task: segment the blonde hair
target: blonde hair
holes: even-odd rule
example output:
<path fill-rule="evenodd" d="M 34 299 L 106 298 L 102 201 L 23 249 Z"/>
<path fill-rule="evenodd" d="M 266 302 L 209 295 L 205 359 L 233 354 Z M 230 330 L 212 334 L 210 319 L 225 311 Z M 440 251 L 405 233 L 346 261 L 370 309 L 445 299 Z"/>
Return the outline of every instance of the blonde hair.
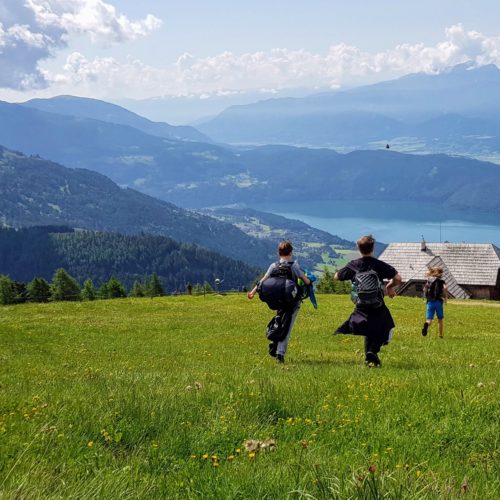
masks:
<path fill-rule="evenodd" d="M 430 267 L 427 272 L 426 275 L 430 277 L 441 277 L 444 272 L 443 268 L 439 267 Z"/>

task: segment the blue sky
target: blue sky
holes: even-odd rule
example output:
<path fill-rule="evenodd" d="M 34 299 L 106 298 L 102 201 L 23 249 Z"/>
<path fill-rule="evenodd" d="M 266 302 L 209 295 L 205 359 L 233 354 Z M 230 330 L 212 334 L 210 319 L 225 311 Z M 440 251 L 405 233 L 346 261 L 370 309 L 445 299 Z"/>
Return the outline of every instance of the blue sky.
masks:
<path fill-rule="evenodd" d="M 417 71 L 438 72 L 449 66 L 471 59 L 477 64 L 500 63 L 500 2 L 496 0 L 341 0 L 313 0 L 308 2 L 293 0 L 239 2 L 224 0 L 186 0 L 182 2 L 142 0 L 0 0 L 0 99 L 15 100 L 66 93 L 105 98 L 144 98 L 162 95 L 209 95 L 265 89 L 332 88 L 377 81 Z"/>

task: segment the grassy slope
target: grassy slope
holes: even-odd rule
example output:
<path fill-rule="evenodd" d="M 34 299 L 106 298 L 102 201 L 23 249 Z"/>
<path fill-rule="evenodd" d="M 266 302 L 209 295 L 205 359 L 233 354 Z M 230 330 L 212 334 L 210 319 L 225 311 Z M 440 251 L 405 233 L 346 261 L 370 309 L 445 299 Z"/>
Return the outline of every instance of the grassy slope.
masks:
<path fill-rule="evenodd" d="M 148 498 L 284 498 L 294 491 L 308 493 L 314 498 L 377 498 L 377 493 L 392 498 L 456 498 L 465 490 L 474 498 L 497 498 L 500 491 L 498 479 L 498 387 L 500 307 L 448 305 L 446 339 L 439 340 L 434 329 L 426 339 L 419 335 L 424 306 L 421 300 L 398 298 L 389 303 L 398 325 L 395 339 L 382 353 L 383 369 L 364 368 L 361 338 L 329 335 L 351 310 L 348 296 L 319 296 L 320 309 L 304 304 L 295 329 L 286 366 L 280 368 L 267 355 L 263 328 L 272 314 L 262 303 L 239 296 L 187 298 L 129 299 L 93 303 L 28 305 L 0 308 L 0 498 Z M 246 438 L 263 439 L 271 437 L 277 441 L 276 451 L 249 456 L 242 445 Z"/>

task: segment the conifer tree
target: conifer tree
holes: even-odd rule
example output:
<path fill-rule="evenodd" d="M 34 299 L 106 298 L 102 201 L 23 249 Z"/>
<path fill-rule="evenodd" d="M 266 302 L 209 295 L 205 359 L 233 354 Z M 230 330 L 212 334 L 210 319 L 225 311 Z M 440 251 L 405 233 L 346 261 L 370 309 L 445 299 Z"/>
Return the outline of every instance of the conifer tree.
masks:
<path fill-rule="evenodd" d="M 80 287 L 75 279 L 68 274 L 63 268 L 59 268 L 54 274 L 50 287 L 51 291 L 51 296 L 53 300 L 73 301 L 80 300 Z"/>
<path fill-rule="evenodd" d="M 164 295 L 164 290 L 163 286 L 156 273 L 153 273 L 153 274 L 147 284 L 146 291 L 147 295 L 151 297 L 160 296 Z"/>
<path fill-rule="evenodd" d="M 28 298 L 30 301 L 37 302 L 48 302 L 50 295 L 50 286 L 48 282 L 43 278 L 39 277 L 35 277 L 27 286 Z"/>
<path fill-rule="evenodd" d="M 144 289 L 143 285 L 137 280 L 136 280 L 133 285 L 130 295 L 132 297 L 143 297 L 145 296 Z"/>
<path fill-rule="evenodd" d="M 15 303 L 23 303 L 27 301 L 28 297 L 28 292 L 26 284 L 22 282 L 17 281 L 13 281 L 13 286 L 15 297 Z"/>
<path fill-rule="evenodd" d="M 97 297 L 97 293 L 93 283 L 91 279 L 87 279 L 84 283 L 83 287 L 81 291 L 81 296 L 82 300 L 91 301 L 95 300 Z"/>
<path fill-rule="evenodd" d="M 15 303 L 15 298 L 16 296 L 14 288 L 14 283 L 9 277 L 4 275 L 0 275 L 0 304 L 6 305 Z"/>
<path fill-rule="evenodd" d="M 108 298 L 122 298 L 127 296 L 127 293 L 122 283 L 113 276 L 112 276 L 107 283 L 107 292 Z"/>
<path fill-rule="evenodd" d="M 317 293 L 327 293 L 329 294 L 334 293 L 334 288 L 335 284 L 334 276 L 329 270 L 327 266 L 324 266 L 323 274 L 320 278 L 316 287 Z"/>
<path fill-rule="evenodd" d="M 99 288 L 97 292 L 97 294 L 98 298 L 103 299 L 107 299 L 109 298 L 108 287 L 107 282 L 104 282 Z"/>

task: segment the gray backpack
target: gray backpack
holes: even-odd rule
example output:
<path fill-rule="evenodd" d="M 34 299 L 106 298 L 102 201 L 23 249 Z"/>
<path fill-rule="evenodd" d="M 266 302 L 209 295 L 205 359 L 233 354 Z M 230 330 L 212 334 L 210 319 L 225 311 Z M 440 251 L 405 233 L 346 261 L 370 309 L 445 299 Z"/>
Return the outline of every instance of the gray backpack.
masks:
<path fill-rule="evenodd" d="M 383 299 L 384 295 L 383 284 L 379 278 L 378 274 L 373 270 L 368 270 L 366 271 L 360 271 L 356 272 L 352 285 L 351 295 L 351 299 L 357 307 L 368 308 L 380 308 L 384 303 Z"/>

